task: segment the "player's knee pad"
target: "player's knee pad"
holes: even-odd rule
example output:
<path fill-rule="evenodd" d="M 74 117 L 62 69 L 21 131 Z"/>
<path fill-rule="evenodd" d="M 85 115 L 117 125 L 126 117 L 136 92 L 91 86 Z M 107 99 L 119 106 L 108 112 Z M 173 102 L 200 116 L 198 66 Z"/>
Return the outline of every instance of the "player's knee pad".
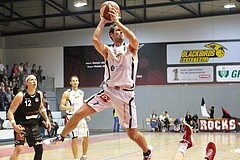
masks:
<path fill-rule="evenodd" d="M 40 145 L 35 145 L 34 147 L 35 153 L 34 160 L 41 160 L 42 159 L 43 149 L 43 145 L 42 144 Z"/>

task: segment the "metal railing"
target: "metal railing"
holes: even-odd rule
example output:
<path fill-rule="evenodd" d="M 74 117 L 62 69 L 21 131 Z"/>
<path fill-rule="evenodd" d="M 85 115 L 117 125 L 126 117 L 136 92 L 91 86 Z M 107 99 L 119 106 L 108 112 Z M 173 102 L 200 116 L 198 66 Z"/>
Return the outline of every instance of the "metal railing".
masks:
<path fill-rule="evenodd" d="M 44 91 L 51 91 L 55 92 L 55 78 L 51 77 L 46 77 L 45 80 L 41 81 L 43 82 L 38 82 L 38 84 L 39 90 Z"/>
<path fill-rule="evenodd" d="M 48 110 L 49 109 L 52 111 L 59 111 L 58 102 L 58 101 L 57 97 L 47 97 L 48 106 Z"/>

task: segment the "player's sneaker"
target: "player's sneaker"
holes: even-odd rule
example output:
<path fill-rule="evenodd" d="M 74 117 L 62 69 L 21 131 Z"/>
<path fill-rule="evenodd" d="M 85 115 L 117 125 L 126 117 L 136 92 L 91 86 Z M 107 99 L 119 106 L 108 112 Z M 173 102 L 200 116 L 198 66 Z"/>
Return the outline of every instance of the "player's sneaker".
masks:
<path fill-rule="evenodd" d="M 145 160 L 151 160 L 152 158 L 152 156 L 153 146 L 149 145 L 148 148 L 149 149 L 147 153 L 143 153 L 144 158 L 142 159 Z M 147 154 L 147 155 L 146 156 L 146 154 Z"/>
<path fill-rule="evenodd" d="M 79 159 L 82 160 L 88 160 L 88 158 L 87 157 L 83 157 L 83 156 Z"/>
<path fill-rule="evenodd" d="M 214 160 L 214 159 L 216 152 L 216 147 L 214 142 L 209 142 L 206 148 L 206 151 L 205 160 Z"/>
<path fill-rule="evenodd" d="M 63 136 L 62 138 L 61 135 L 56 136 L 58 137 L 49 138 L 44 140 L 43 143 L 43 144 L 48 145 L 54 145 L 59 142 L 63 142 L 64 140 Z"/>
<path fill-rule="evenodd" d="M 191 126 L 189 124 L 185 124 L 184 127 L 184 131 L 183 140 L 180 141 L 180 143 L 187 143 L 188 145 L 187 149 L 192 147 L 194 144 L 194 140 L 192 135 L 193 133 Z"/>

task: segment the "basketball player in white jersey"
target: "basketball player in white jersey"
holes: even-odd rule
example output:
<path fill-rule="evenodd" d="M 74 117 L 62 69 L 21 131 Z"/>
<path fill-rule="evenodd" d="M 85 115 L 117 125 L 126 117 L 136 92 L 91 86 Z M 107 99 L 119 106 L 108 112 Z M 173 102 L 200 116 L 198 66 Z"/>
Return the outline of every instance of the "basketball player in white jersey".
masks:
<path fill-rule="evenodd" d="M 138 49 L 139 43 L 135 35 L 126 27 L 119 21 L 119 16 L 114 8 L 110 8 L 111 19 L 114 25 L 110 27 L 109 35 L 113 42 L 113 46 L 111 47 L 107 46 L 101 41 L 101 37 L 104 26 L 111 22 L 102 17 L 93 35 L 93 39 L 92 39 L 94 46 L 99 53 L 104 57 L 105 63 L 105 71 L 104 80 L 105 84 L 103 90 L 87 99 L 81 108 L 74 114 L 65 127 L 59 137 L 57 137 L 54 139 L 50 139 L 46 143 L 54 144 L 59 141 L 63 141 L 67 134 L 73 130 L 77 126 L 79 121 L 87 116 L 96 112 L 99 112 L 109 107 L 115 106 L 114 107 L 119 117 L 120 124 L 125 128 L 130 139 L 132 140 L 142 149 L 143 153 L 144 160 L 151 160 L 152 152 L 152 146 L 148 146 L 143 134 L 138 131 L 136 109 L 135 100 L 135 95 L 134 91 L 137 68 L 138 60 Z M 125 36 L 129 41 L 129 44 L 124 44 L 124 40 Z"/>
<path fill-rule="evenodd" d="M 84 92 L 78 88 L 79 84 L 79 80 L 77 76 L 74 75 L 70 77 L 70 82 L 71 88 L 64 92 L 61 99 L 60 106 L 60 110 L 66 110 L 67 118 L 68 121 L 72 116 L 83 104 L 83 102 Z M 78 160 L 79 159 L 78 152 L 78 137 L 82 137 L 83 138 L 82 145 L 82 150 L 83 154 L 80 160 L 87 160 L 87 155 L 89 140 L 89 131 L 85 118 L 83 118 L 78 124 L 75 129 L 72 130 L 69 134 L 72 139 L 71 147 L 74 158 L 74 160 Z M 87 116 L 86 119 L 89 120 L 90 120 L 90 116 Z"/>

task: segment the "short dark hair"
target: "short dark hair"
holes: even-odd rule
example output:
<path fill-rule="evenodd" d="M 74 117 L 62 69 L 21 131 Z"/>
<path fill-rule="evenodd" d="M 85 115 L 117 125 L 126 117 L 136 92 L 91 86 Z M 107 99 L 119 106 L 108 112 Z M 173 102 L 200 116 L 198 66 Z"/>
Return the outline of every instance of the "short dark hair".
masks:
<path fill-rule="evenodd" d="M 112 33 L 114 33 L 114 28 L 115 30 L 116 24 L 114 23 L 110 26 L 109 30 L 109 36 L 112 40 L 112 37 L 110 35 Z"/>
<path fill-rule="evenodd" d="M 74 75 L 72 75 L 69 79 L 70 82 L 72 79 L 73 78 L 78 78 L 79 80 L 78 76 Z"/>

